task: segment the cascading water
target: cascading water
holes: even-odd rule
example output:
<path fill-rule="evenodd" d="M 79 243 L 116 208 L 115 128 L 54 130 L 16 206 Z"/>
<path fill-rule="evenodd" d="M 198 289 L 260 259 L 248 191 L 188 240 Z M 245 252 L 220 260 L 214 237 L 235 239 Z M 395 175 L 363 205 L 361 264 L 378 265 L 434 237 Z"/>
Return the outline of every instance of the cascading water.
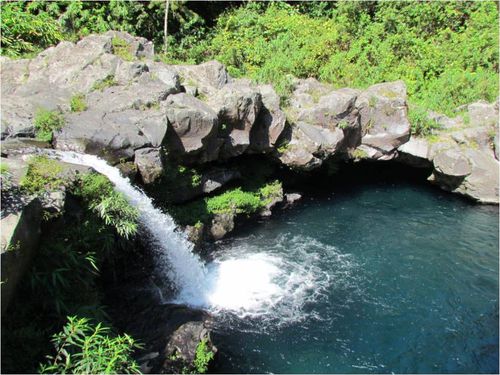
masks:
<path fill-rule="evenodd" d="M 92 155 L 50 150 L 48 155 L 66 162 L 91 167 L 108 178 L 115 185 L 115 189 L 124 194 L 129 203 L 138 209 L 140 224 L 149 232 L 151 244 L 157 255 L 156 262 L 161 273 L 167 273 L 168 280 L 176 285 L 177 293 L 173 302 L 205 308 L 215 312 L 229 312 L 241 317 L 245 316 L 264 317 L 272 316 L 273 324 L 298 320 L 306 317 L 301 310 L 303 305 L 320 295 L 329 286 L 329 275 L 320 271 L 317 265 L 320 261 L 303 249 L 311 243 L 311 239 L 291 239 L 292 243 L 287 243 L 286 239 L 278 240 L 277 247 L 282 245 L 301 252 L 296 261 L 288 261 L 277 255 L 263 253 L 257 248 L 237 246 L 230 251 L 220 255 L 212 263 L 205 265 L 197 255 L 192 252 L 192 245 L 176 227 L 175 223 L 171 217 L 154 206 L 150 198 L 121 175 L 119 170 L 98 157 Z"/>

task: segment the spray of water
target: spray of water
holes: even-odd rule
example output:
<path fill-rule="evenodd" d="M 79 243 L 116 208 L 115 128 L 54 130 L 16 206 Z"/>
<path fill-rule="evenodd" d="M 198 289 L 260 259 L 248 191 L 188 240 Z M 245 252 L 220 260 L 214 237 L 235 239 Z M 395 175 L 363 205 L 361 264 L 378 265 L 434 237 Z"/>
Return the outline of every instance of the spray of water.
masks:
<path fill-rule="evenodd" d="M 50 151 L 50 156 L 65 162 L 88 166 L 107 176 L 114 185 L 116 190 L 124 194 L 129 203 L 138 209 L 141 226 L 148 232 L 152 246 L 157 255 L 156 261 L 160 272 L 175 284 L 177 292 L 173 302 L 204 308 L 216 312 L 229 312 L 240 317 L 255 317 L 278 316 L 281 321 L 294 321 L 305 317 L 304 307 L 321 296 L 328 288 L 330 281 L 330 275 L 319 268 L 318 248 L 311 252 L 307 251 L 315 241 L 308 238 L 277 239 L 273 247 L 277 252 L 265 252 L 247 242 L 235 245 L 221 252 L 213 262 L 205 265 L 197 255 L 192 252 L 192 245 L 182 232 L 178 231 L 172 218 L 154 206 L 150 198 L 138 188 L 133 186 L 128 179 L 122 176 L 117 168 L 111 166 L 96 156 L 71 152 Z M 280 254 L 293 253 L 293 258 L 284 259 Z M 309 316 L 315 312 L 309 311 Z M 327 251 L 336 251 L 332 248 Z"/>

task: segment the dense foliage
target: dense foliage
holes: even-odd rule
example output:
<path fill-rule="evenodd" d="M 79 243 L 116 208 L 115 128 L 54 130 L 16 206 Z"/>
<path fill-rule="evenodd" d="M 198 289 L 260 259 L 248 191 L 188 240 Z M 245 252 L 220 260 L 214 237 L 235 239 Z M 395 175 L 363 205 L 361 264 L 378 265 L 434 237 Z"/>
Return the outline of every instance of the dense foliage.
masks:
<path fill-rule="evenodd" d="M 99 323 L 95 326 L 87 318 L 68 317 L 68 322 L 59 333 L 53 335 L 52 341 L 55 347 L 56 355 L 48 356 L 49 362 L 41 366 L 40 372 L 43 373 L 108 374 L 140 373 L 137 363 L 131 358 L 131 354 L 138 346 L 134 339 L 126 334 L 119 336 L 112 335 L 111 329 Z"/>
<path fill-rule="evenodd" d="M 53 339 L 64 337 L 71 324 L 83 324 L 83 330 L 73 342 L 68 342 L 66 346 L 55 340 L 57 350 L 50 363 L 44 366 L 44 372 L 83 372 L 84 366 L 92 365 L 86 373 L 136 372 L 137 367 L 134 362 L 129 360 L 129 354 L 136 346 L 129 336 L 114 336 L 98 322 L 108 322 L 108 316 L 103 305 L 100 284 L 101 271 L 105 265 L 109 267 L 126 258 L 131 250 L 124 239 L 134 234 L 137 228 L 137 211 L 129 205 L 122 195 L 114 191 L 112 184 L 106 177 L 95 173 L 85 174 L 74 183 L 68 181 L 64 169 L 57 161 L 38 155 L 29 161 L 26 175 L 22 181 L 22 187 L 27 193 L 39 195 L 49 191 L 60 190 L 62 185 L 66 185 L 66 192 L 72 198 L 66 198 L 67 214 L 63 216 L 48 215 L 52 221 L 44 222 L 45 229 L 36 256 L 26 277 L 18 287 L 17 296 L 9 308 L 16 314 L 9 313 L 2 321 L 2 372 L 19 372 L 32 373 L 46 354 L 51 336 L 60 331 L 69 316 L 76 315 L 96 322 L 96 326 L 80 319 L 72 322 Z M 86 343 L 80 348 L 80 340 Z M 67 363 L 67 354 L 72 356 Z"/>
<path fill-rule="evenodd" d="M 282 96 L 287 97 L 292 87 L 292 77 L 314 77 L 337 86 L 365 87 L 378 82 L 402 79 L 406 82 L 411 101 L 425 108 L 451 113 L 458 106 L 480 99 L 491 101 L 496 98 L 498 89 L 498 9 L 494 1 L 415 1 L 409 2 L 381 1 L 295 2 L 205 3 L 201 6 L 195 2 L 171 1 L 169 16 L 169 49 L 163 57 L 166 61 L 197 63 L 214 58 L 227 65 L 231 74 L 237 77 L 247 76 L 262 82 L 272 82 Z M 107 2 L 74 1 L 70 2 L 2 2 L 2 54 L 17 56 L 44 48 L 64 38 L 73 40 L 93 32 L 102 32 L 112 29 L 122 30 L 154 40 L 159 52 L 163 47 L 163 22 L 165 3 L 152 1 L 133 2 L 120 0 Z M 117 40 L 115 49 L 127 57 Z"/>
<path fill-rule="evenodd" d="M 37 138 L 40 140 L 49 142 L 52 141 L 53 136 L 53 132 L 61 129 L 65 125 L 65 120 L 63 116 L 60 112 L 56 110 L 52 111 L 42 108 L 40 108 L 35 112 L 34 123 Z"/>

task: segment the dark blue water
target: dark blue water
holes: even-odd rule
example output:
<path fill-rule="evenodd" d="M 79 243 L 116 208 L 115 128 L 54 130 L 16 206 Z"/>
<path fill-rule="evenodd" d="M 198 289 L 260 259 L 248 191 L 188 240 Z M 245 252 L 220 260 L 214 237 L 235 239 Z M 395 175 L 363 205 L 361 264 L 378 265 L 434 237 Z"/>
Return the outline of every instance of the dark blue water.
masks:
<path fill-rule="evenodd" d="M 307 199 L 298 206 L 253 227 L 244 229 L 235 239 L 226 242 L 220 247 L 221 254 L 233 251 L 263 252 L 282 257 L 286 262 L 312 265 L 308 269 L 316 283 L 309 292 L 311 297 L 302 303 L 297 302 L 293 320 L 286 317 L 286 310 L 278 308 L 267 317 L 255 318 L 239 318 L 227 314 L 218 316 L 219 326 L 215 336 L 221 354 L 218 372 L 268 373 L 499 373 L 498 303 L 499 261 L 498 211 L 497 207 L 474 205 L 431 188 L 403 183 L 373 183 L 354 189 L 344 188 L 329 197 Z"/>

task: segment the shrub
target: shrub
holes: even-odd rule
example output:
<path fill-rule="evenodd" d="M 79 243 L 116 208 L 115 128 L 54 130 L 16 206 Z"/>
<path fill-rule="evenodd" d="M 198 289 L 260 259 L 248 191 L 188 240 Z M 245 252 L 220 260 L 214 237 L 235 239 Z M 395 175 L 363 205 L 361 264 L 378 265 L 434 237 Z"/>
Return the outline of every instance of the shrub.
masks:
<path fill-rule="evenodd" d="M 65 122 L 63 115 L 57 111 L 51 111 L 41 108 L 35 113 L 34 124 L 36 131 L 37 138 L 44 141 L 50 142 L 53 136 L 53 132 L 59 130 L 64 126 Z"/>
<path fill-rule="evenodd" d="M 195 373 L 202 374 L 207 372 L 209 363 L 214 357 L 214 353 L 209 349 L 207 345 L 208 341 L 207 339 L 202 339 L 198 344 L 196 348 L 195 359 L 194 358 Z"/>
<path fill-rule="evenodd" d="M 261 197 L 263 200 L 262 205 L 266 205 L 271 202 L 274 198 L 282 196 L 283 191 L 282 189 L 282 185 L 280 181 L 276 180 L 275 182 L 269 183 L 265 185 L 261 188 L 259 189 L 259 193 Z"/>
<path fill-rule="evenodd" d="M 132 359 L 131 355 L 135 349 L 140 347 L 134 339 L 126 334 L 117 336 L 113 335 L 110 328 L 99 323 L 94 326 L 87 318 L 68 317 L 68 323 L 64 326 L 62 331 L 54 335 L 52 339 L 56 354 L 48 357 L 49 363 L 40 366 L 40 373 L 76 373 L 93 374 L 134 373 L 140 373 L 139 367 L 136 362 Z"/>
<path fill-rule="evenodd" d="M 208 212 L 213 214 L 230 212 L 233 210 L 237 213 L 243 213 L 250 214 L 255 212 L 260 209 L 263 205 L 258 194 L 242 191 L 241 188 L 236 188 L 217 196 L 206 199 L 207 208 Z"/>
<path fill-rule="evenodd" d="M 114 191 L 113 186 L 109 180 L 104 176 L 99 174 L 91 173 L 83 176 L 81 180 L 81 187 L 76 191 L 85 201 L 90 209 L 97 213 L 100 218 L 104 220 L 105 224 L 109 225 L 115 228 L 118 234 L 124 238 L 128 238 L 137 232 L 137 224 L 139 213 L 137 209 L 129 204 L 124 195 L 118 192 Z"/>
<path fill-rule="evenodd" d="M 64 183 L 61 173 L 63 172 L 63 168 L 60 163 L 45 156 L 34 156 L 28 162 L 28 166 L 26 174 L 20 181 L 20 185 L 22 189 L 31 194 L 40 194 L 47 191 L 52 191 L 61 187 Z"/>
<path fill-rule="evenodd" d="M 47 13 L 43 11 L 36 14 L 25 9 L 23 2 L 1 2 L 1 30 L 2 40 L 0 52 L 3 55 L 7 55 L 13 57 L 21 57 L 25 55 L 32 55 L 49 46 L 55 44 L 63 39 L 63 35 L 56 20 Z"/>
<path fill-rule="evenodd" d="M 84 94 L 75 94 L 75 95 L 71 97 L 70 103 L 70 107 L 72 112 L 81 112 L 86 110 L 87 106 L 86 99 Z"/>

